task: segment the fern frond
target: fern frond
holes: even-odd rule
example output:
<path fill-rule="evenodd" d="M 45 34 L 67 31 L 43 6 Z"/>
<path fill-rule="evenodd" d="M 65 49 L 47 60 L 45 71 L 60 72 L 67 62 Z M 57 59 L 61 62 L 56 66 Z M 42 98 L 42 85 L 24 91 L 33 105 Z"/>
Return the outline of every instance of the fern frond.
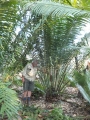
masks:
<path fill-rule="evenodd" d="M 87 11 L 85 11 L 71 7 L 72 6 L 64 5 L 59 3 L 53 2 L 42 2 L 44 1 L 40 2 L 38 1 L 36 2 L 31 2 L 27 3 L 24 7 L 24 11 L 25 10 L 31 9 L 30 10 L 35 12 L 35 13 L 39 15 L 50 16 L 48 15 L 55 16 L 79 16 L 84 15 L 85 17 L 85 15 L 88 16 L 90 15 L 90 13 Z"/>

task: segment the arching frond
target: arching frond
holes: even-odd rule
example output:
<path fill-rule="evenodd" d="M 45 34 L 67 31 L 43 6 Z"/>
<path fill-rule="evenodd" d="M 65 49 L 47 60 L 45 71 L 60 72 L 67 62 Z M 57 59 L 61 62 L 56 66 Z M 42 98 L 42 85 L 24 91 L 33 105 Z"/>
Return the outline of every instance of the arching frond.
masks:
<path fill-rule="evenodd" d="M 14 119 L 18 114 L 19 106 L 19 101 L 17 95 L 15 91 L 10 89 L 11 88 L 6 87 L 9 85 L 2 82 L 0 82 L 0 114 L 2 117 L 2 118 L 6 115 L 8 118 L 10 120 Z"/>
<path fill-rule="evenodd" d="M 36 1 L 38 2 L 34 2 L 30 3 L 32 2 L 27 3 L 24 7 L 24 11 L 26 9 L 30 9 L 30 10 L 35 12 L 37 14 L 41 15 L 41 14 L 45 16 L 50 16 L 48 15 L 55 16 L 77 16 L 84 15 L 89 16 L 90 13 L 88 11 L 84 11 L 79 9 L 74 8 L 70 6 L 61 4 L 54 2 L 42 2 Z"/>

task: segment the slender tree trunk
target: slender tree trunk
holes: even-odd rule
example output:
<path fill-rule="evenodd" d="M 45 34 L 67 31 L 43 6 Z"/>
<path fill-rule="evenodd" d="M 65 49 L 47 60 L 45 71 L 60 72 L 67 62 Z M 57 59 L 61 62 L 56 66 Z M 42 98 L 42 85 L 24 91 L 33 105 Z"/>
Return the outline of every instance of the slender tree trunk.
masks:
<path fill-rule="evenodd" d="M 79 67 L 78 62 L 77 55 L 75 58 L 76 70 L 78 70 L 78 65 Z"/>

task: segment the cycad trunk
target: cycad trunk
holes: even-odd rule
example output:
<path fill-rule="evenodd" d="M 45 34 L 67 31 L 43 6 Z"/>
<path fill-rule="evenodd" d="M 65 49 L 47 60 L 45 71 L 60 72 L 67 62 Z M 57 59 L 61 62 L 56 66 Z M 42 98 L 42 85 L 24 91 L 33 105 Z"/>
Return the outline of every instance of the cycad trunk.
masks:
<path fill-rule="evenodd" d="M 64 68 L 61 64 L 61 68 L 59 65 L 60 68 L 52 67 L 48 68 L 47 72 L 46 70 L 45 73 L 40 73 L 41 84 L 43 85 L 45 92 L 45 96 L 46 94 L 45 99 L 47 101 L 52 101 L 57 100 L 55 99 L 59 97 L 59 95 L 61 95 L 63 93 L 64 89 L 68 84 L 68 82 L 65 78 L 66 74 L 66 69 L 64 65 Z"/>
<path fill-rule="evenodd" d="M 58 94 L 58 90 L 57 92 L 53 86 L 50 86 L 47 90 L 46 92 L 45 101 L 49 102 L 54 101 L 55 101 L 56 97 L 57 99 L 59 95 Z"/>

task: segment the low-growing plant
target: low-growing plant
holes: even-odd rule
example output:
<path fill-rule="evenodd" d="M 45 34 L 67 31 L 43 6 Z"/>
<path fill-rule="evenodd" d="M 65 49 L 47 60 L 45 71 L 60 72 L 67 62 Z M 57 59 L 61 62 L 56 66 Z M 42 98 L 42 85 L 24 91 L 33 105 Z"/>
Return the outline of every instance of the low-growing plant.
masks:
<path fill-rule="evenodd" d="M 61 108 L 54 108 L 49 114 L 46 120 L 74 120 L 68 116 L 66 116 L 63 112 Z"/>
<path fill-rule="evenodd" d="M 23 107 L 23 111 L 22 116 L 23 116 L 23 120 L 37 120 L 38 116 L 38 115 L 42 110 L 40 108 L 36 107 L 33 105 L 32 105 L 29 107 L 25 106 L 27 107 Z M 26 119 L 25 117 L 26 115 Z"/>
<path fill-rule="evenodd" d="M 68 116 L 67 116 L 64 114 L 62 109 L 60 108 L 55 108 L 51 110 L 46 109 L 42 109 L 34 106 L 30 106 L 32 107 L 27 108 L 29 107 L 24 108 L 23 113 L 23 120 L 76 120 L 78 119 L 74 119 Z M 27 118 L 25 118 L 26 115 Z"/>
<path fill-rule="evenodd" d="M 35 87 L 33 92 L 32 95 L 33 97 L 34 95 L 35 99 L 39 99 L 39 97 L 41 97 L 45 94 L 44 89 L 42 85 L 42 83 L 41 85 L 39 81 L 37 82 L 35 82 Z"/>

